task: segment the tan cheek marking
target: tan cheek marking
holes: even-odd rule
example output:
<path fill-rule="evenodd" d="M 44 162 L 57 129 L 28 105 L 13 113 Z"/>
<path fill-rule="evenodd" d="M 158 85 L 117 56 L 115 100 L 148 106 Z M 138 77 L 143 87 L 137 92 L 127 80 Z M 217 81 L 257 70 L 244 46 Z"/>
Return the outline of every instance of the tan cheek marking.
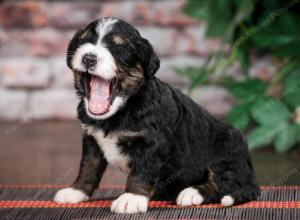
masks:
<path fill-rule="evenodd" d="M 122 37 L 118 35 L 114 35 L 116 36 L 113 36 L 113 42 L 118 45 L 124 44 L 124 41 Z"/>
<path fill-rule="evenodd" d="M 132 90 L 136 88 L 141 82 L 144 79 L 142 70 L 137 67 L 138 68 L 131 69 L 129 75 L 124 77 L 124 79 L 121 83 L 122 88 L 126 89 L 127 90 Z"/>

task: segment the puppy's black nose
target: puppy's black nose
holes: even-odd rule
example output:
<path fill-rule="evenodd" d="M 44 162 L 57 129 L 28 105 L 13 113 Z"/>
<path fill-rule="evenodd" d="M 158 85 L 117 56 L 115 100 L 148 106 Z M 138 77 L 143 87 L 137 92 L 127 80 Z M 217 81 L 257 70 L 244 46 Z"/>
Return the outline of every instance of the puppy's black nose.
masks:
<path fill-rule="evenodd" d="M 93 54 L 89 53 L 87 54 L 85 54 L 82 59 L 82 62 L 85 66 L 87 68 L 94 66 L 97 64 L 97 56 Z"/>

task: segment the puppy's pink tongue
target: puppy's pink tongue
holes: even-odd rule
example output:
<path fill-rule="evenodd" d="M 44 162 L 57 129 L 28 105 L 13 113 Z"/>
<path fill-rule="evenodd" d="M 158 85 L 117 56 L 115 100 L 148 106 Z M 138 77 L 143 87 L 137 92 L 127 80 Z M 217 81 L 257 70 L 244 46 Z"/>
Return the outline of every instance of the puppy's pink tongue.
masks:
<path fill-rule="evenodd" d="M 96 76 L 92 76 L 90 83 L 90 96 L 88 104 L 89 111 L 93 114 L 103 114 L 109 111 L 110 104 L 108 100 L 110 93 L 110 83 Z"/>

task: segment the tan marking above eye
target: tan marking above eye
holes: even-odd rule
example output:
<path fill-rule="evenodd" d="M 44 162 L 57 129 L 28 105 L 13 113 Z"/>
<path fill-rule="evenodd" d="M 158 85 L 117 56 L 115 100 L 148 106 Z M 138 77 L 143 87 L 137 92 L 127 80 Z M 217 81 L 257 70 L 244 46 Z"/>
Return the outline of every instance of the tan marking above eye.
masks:
<path fill-rule="evenodd" d="M 124 40 L 121 36 L 117 35 L 114 35 L 113 38 L 113 42 L 118 45 L 124 44 L 125 41 Z"/>
<path fill-rule="evenodd" d="M 83 32 L 79 37 L 81 39 L 85 38 L 88 34 L 89 30 L 87 30 Z"/>

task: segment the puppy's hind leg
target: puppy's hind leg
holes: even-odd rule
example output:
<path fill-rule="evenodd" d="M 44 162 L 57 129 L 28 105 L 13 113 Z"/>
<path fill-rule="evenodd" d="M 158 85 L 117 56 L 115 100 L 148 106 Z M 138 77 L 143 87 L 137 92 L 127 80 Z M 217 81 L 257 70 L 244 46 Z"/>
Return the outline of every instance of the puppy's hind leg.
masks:
<path fill-rule="evenodd" d="M 260 190 L 256 182 L 255 174 L 254 173 L 250 159 L 251 158 L 247 158 L 243 161 L 230 161 L 232 162 L 225 161 L 219 164 L 213 168 L 215 173 L 215 180 L 218 186 L 219 192 L 221 196 L 219 201 L 222 205 L 227 206 L 231 206 L 237 204 L 244 203 L 253 200 L 257 199 L 260 194 Z M 238 158 L 237 156 L 232 158 Z"/>
<path fill-rule="evenodd" d="M 230 206 L 246 202 L 257 199 L 260 194 L 260 191 L 256 181 L 256 178 L 252 163 L 248 149 L 248 145 L 246 140 L 237 129 L 230 128 L 218 139 L 222 140 L 215 143 L 216 149 L 224 156 L 211 166 L 211 168 L 215 174 L 215 180 L 219 190 L 221 197 L 219 201 L 222 205 L 226 206 Z"/>
<path fill-rule="evenodd" d="M 189 187 L 182 190 L 179 194 L 176 200 L 177 205 L 185 206 L 198 205 L 202 204 L 203 203 L 207 203 L 216 200 L 217 197 L 218 199 L 218 191 L 217 186 L 213 180 L 214 176 L 213 172 L 209 169 L 207 172 L 208 177 L 206 182 L 205 183 Z"/>
<path fill-rule="evenodd" d="M 224 195 L 221 199 L 221 204 L 224 206 L 231 206 L 235 204 L 238 204 L 246 202 L 253 200 L 255 200 L 259 197 L 260 193 L 260 189 L 255 185 L 251 185 L 243 187 L 242 188 L 231 193 Z"/>

